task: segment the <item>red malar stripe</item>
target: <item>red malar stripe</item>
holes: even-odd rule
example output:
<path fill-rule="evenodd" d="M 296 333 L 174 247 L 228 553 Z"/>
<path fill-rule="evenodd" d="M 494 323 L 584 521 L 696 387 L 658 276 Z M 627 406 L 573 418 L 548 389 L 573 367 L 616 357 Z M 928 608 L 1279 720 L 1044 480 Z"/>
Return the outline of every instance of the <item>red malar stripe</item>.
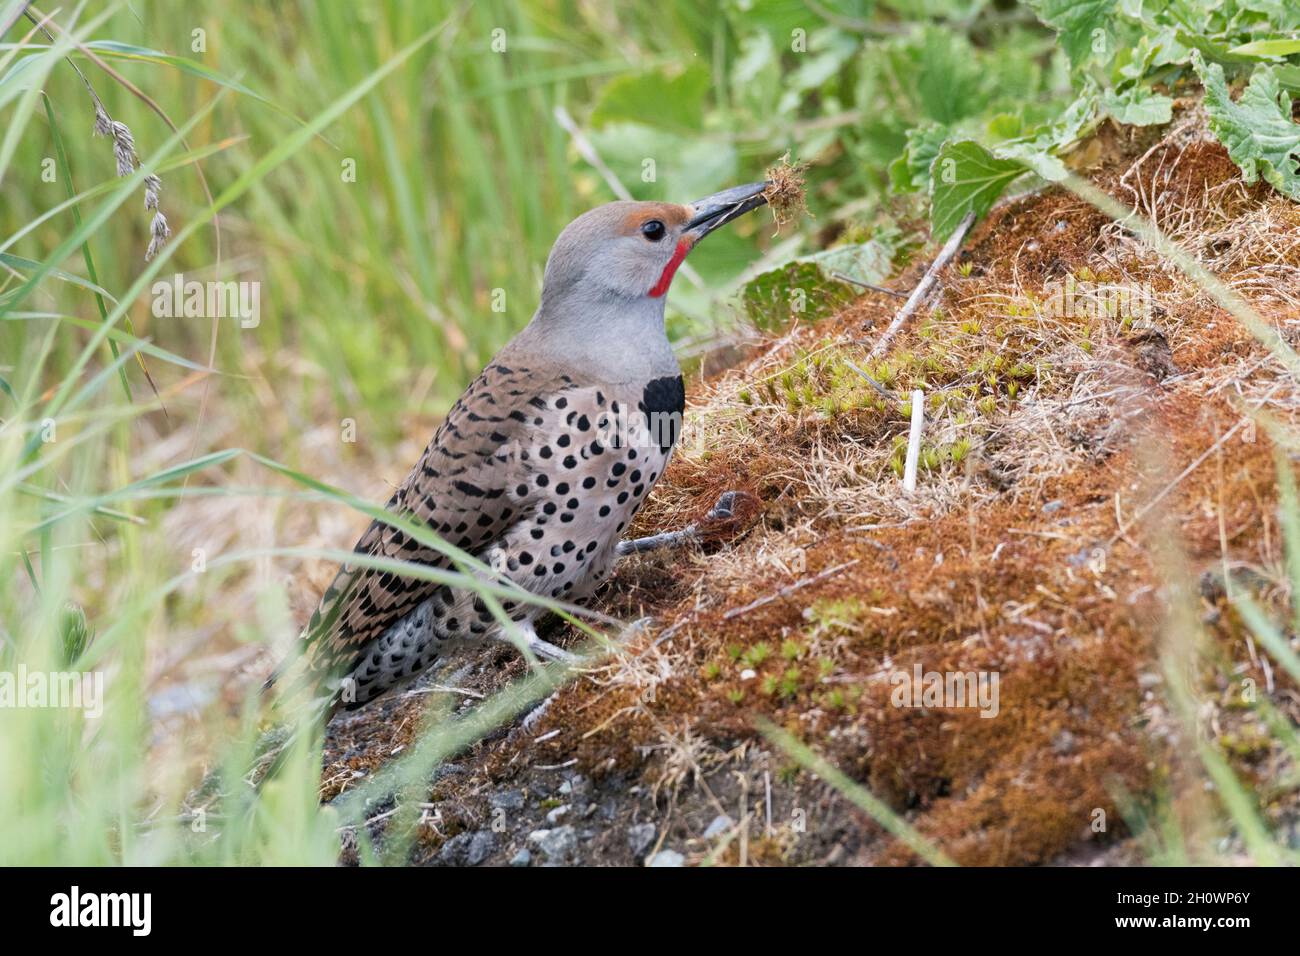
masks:
<path fill-rule="evenodd" d="M 665 267 L 658 281 L 648 294 L 652 297 L 660 297 L 666 293 L 678 268 L 684 260 L 692 245 L 683 238 L 677 245 L 672 257 Z"/>

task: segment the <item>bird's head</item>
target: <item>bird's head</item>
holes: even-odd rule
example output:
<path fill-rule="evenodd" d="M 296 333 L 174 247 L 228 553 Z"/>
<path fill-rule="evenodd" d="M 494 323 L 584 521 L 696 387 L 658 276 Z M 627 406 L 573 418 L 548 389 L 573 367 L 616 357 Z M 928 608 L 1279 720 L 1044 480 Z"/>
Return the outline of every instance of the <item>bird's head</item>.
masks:
<path fill-rule="evenodd" d="M 543 303 L 584 299 L 658 300 L 660 305 L 679 266 L 693 247 L 711 231 L 766 203 L 766 182 L 731 188 L 685 205 L 660 202 L 614 201 L 586 212 L 569 224 L 557 239 L 548 258 L 544 280 Z"/>

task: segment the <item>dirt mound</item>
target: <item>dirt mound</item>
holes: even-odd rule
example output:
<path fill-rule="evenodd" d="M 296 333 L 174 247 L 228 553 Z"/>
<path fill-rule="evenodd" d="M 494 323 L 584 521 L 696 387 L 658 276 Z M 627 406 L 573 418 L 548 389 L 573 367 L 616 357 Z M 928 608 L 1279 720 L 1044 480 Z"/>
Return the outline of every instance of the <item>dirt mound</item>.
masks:
<path fill-rule="evenodd" d="M 1018 864 L 1133 857 L 1129 828 L 1155 811 L 1141 794 L 1169 793 L 1179 814 L 1191 779 L 1184 728 L 1168 714 L 1159 655 L 1167 577 L 1152 539 L 1176 527 L 1191 571 L 1204 575 L 1202 610 L 1221 663 L 1195 675 L 1221 702 L 1201 719 L 1201 735 L 1231 753 L 1241 773 L 1269 778 L 1284 760 L 1232 695 L 1250 677 L 1295 721 L 1299 697 L 1258 655 L 1222 604 L 1223 581 L 1247 581 L 1268 600 L 1286 601 L 1274 508 L 1273 449 L 1245 418 L 1258 405 L 1294 423 L 1300 396 L 1263 349 L 1227 314 L 1124 229 L 1067 192 L 1051 189 L 1002 204 L 974 231 L 934 305 L 879 362 L 866 357 L 898 301 L 873 291 L 819 324 L 794 324 L 753 348 L 742 365 L 695 383 L 688 396 L 689 433 L 638 525 L 642 534 L 683 526 L 703 516 L 722 491 L 739 490 L 753 507 L 701 548 L 629 558 L 620 569 L 604 610 L 625 617 L 653 616 L 654 624 L 558 692 L 527 724 L 474 746 L 432 785 L 417 858 L 447 862 L 634 862 L 659 849 L 681 850 L 688 861 L 913 863 L 913 853 L 757 733 L 760 718 L 784 728 L 869 788 L 960 864 Z M 1300 318 L 1300 212 L 1263 187 L 1249 187 L 1190 112 L 1160 141 L 1118 143 L 1089 174 L 1101 188 L 1140 210 L 1290 335 Z M 417 692 L 335 724 L 327 742 L 326 795 L 332 797 L 410 740 L 426 697 Z M 461 709 L 524 670 L 504 646 L 451 660 L 421 686 L 445 689 Z M 897 674 L 997 674 L 997 701 L 963 708 L 899 701 Z M 913 388 L 927 396 L 919 489 L 904 494 L 900 480 Z M 905 290 L 925 266 L 919 261 L 894 282 Z M 1268 814 L 1293 812 L 1282 796 Z"/>

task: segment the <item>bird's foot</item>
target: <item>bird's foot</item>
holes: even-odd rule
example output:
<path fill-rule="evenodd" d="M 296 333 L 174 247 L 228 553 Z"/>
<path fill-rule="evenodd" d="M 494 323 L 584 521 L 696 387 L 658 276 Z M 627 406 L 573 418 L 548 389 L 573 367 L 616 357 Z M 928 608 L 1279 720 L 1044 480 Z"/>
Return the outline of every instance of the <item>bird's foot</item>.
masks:
<path fill-rule="evenodd" d="M 683 529 L 622 541 L 616 547 L 616 553 L 621 556 L 669 547 L 674 547 L 693 542 L 699 539 L 702 526 L 718 522 L 730 521 L 734 516 L 738 493 L 734 491 L 725 491 L 718 499 L 706 515 L 703 522 L 696 522 Z"/>
<path fill-rule="evenodd" d="M 515 622 L 515 628 L 502 631 L 500 637 L 514 646 L 522 652 L 526 651 L 534 657 L 542 661 L 562 663 L 567 666 L 574 666 L 580 662 L 580 657 L 540 638 L 537 634 L 533 622 L 526 620 Z"/>
<path fill-rule="evenodd" d="M 579 656 L 547 642 L 535 636 L 528 642 L 527 647 L 538 659 L 562 663 L 568 666 L 573 666 L 579 663 L 581 659 Z"/>

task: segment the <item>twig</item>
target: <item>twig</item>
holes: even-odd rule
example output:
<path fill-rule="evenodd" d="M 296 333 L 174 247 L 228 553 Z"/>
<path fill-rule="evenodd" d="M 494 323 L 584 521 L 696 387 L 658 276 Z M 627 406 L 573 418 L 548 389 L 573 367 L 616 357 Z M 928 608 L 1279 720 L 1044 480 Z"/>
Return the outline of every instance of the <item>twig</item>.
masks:
<path fill-rule="evenodd" d="M 862 378 L 879 394 L 896 409 L 900 407 L 900 403 L 897 396 L 882 385 L 873 377 L 850 360 L 845 357 L 844 361 L 847 366 Z"/>
<path fill-rule="evenodd" d="M 846 275 L 840 272 L 832 271 L 830 274 L 832 278 L 872 291 L 900 298 L 907 298 L 909 293 L 900 292 L 862 281 Z"/>
<path fill-rule="evenodd" d="M 894 338 L 929 296 L 938 280 L 939 273 L 947 266 L 956 255 L 975 220 L 974 212 L 971 212 L 964 218 L 950 237 L 936 258 L 885 331 L 883 335 L 869 354 L 869 358 L 877 358 L 886 351 Z"/>
<path fill-rule="evenodd" d="M 729 610 L 722 616 L 724 621 L 730 620 L 786 597 L 806 587 L 819 583 L 848 568 L 859 563 L 860 558 L 833 566 L 814 575 L 784 587 L 773 593 L 757 599 L 741 607 Z"/>
<path fill-rule="evenodd" d="M 903 487 L 905 493 L 912 493 L 916 490 L 917 472 L 924 421 L 924 392 L 919 389 L 912 391 L 911 422 L 905 464 Z"/>

